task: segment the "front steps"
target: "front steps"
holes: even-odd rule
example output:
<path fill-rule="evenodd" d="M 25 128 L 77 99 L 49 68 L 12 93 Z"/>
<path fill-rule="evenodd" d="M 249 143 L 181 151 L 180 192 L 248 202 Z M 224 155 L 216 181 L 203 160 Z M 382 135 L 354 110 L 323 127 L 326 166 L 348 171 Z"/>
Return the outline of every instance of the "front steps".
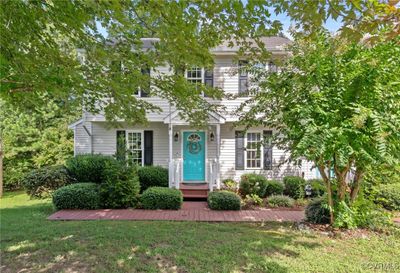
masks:
<path fill-rule="evenodd" d="M 207 199 L 208 194 L 209 190 L 209 186 L 207 183 L 201 184 L 188 184 L 180 183 L 180 187 L 179 188 L 181 191 L 185 199 Z"/>

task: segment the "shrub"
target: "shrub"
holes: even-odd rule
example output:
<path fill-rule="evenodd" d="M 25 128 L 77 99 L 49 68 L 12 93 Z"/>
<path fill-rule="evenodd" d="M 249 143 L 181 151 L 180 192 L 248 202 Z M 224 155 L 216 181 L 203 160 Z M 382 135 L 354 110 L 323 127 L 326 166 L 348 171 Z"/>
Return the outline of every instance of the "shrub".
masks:
<path fill-rule="evenodd" d="M 267 202 L 270 207 L 293 207 L 295 202 L 291 197 L 283 195 L 271 195 L 271 196 L 267 198 Z"/>
<path fill-rule="evenodd" d="M 224 184 L 225 188 L 229 189 L 230 190 L 235 190 L 237 187 L 237 182 L 230 178 L 226 179 L 225 179 L 221 182 Z"/>
<path fill-rule="evenodd" d="M 261 206 L 264 200 L 257 195 L 253 194 L 251 195 L 246 195 L 245 199 L 242 202 L 242 208 L 249 209 L 247 208 L 251 208 L 255 206 Z"/>
<path fill-rule="evenodd" d="M 312 189 L 310 198 L 311 197 L 319 197 L 324 195 L 326 191 L 325 185 L 323 180 L 321 179 L 309 179 L 311 180 L 307 180 L 306 184 L 307 184 L 311 185 Z"/>
<path fill-rule="evenodd" d="M 53 192 L 53 203 L 55 207 L 59 210 L 64 209 L 96 209 L 100 207 L 100 198 L 98 186 L 96 183 L 77 183 L 62 187 Z"/>
<path fill-rule="evenodd" d="M 239 196 L 236 194 L 232 192 L 226 191 L 213 191 L 215 192 L 210 192 L 208 195 L 208 205 L 210 209 L 215 210 L 240 210 L 241 205 L 241 201 Z"/>
<path fill-rule="evenodd" d="M 122 208 L 135 207 L 139 201 L 139 197 L 140 187 L 139 180 L 134 168 L 130 167 L 125 167 L 120 170 L 117 178 L 108 180 L 100 185 L 100 190 L 101 200 L 103 207 L 108 208 Z"/>
<path fill-rule="evenodd" d="M 181 191 L 176 189 L 161 187 L 151 187 L 144 191 L 141 197 L 141 204 L 144 209 L 171 209 L 175 210 L 180 209 L 183 202 L 183 197 Z"/>
<path fill-rule="evenodd" d="M 55 190 L 72 182 L 72 180 L 68 173 L 67 169 L 63 166 L 53 166 L 49 167 L 45 167 L 37 169 L 31 171 L 23 178 L 22 183 L 25 188 L 30 196 L 40 198 L 47 197 Z"/>
<path fill-rule="evenodd" d="M 241 176 L 240 185 L 239 184 L 240 193 L 244 196 L 252 194 L 256 194 L 260 197 L 265 197 L 265 193 L 267 185 L 267 180 L 264 176 L 256 174 L 252 173 L 254 174 L 245 174 Z"/>
<path fill-rule="evenodd" d="M 295 176 L 285 176 L 283 180 L 285 188 L 284 190 L 284 194 L 289 196 L 295 199 L 299 199 L 304 197 L 304 191 L 305 181 L 303 178 Z"/>
<path fill-rule="evenodd" d="M 265 196 L 276 195 L 282 195 L 284 190 L 284 185 L 280 181 L 274 180 L 268 180 L 266 183 L 266 185 Z"/>
<path fill-rule="evenodd" d="M 321 197 L 320 198 L 316 198 L 310 201 L 310 202 L 306 207 L 305 212 L 306 220 L 309 222 L 317 224 L 326 224 L 330 222 L 330 217 L 329 208 L 325 198 Z"/>
<path fill-rule="evenodd" d="M 143 191 L 150 187 L 168 187 L 168 171 L 167 169 L 160 166 L 144 166 L 146 167 L 141 167 L 138 169 L 138 173 L 141 189 Z"/>
<path fill-rule="evenodd" d="M 67 160 L 66 162 L 66 166 L 71 176 L 79 182 L 85 182 L 89 181 L 100 184 L 110 179 L 115 179 L 123 165 L 123 164 L 114 158 L 110 156 L 102 155 L 99 154 L 95 155 L 89 154 L 84 155 L 78 155 Z"/>
<path fill-rule="evenodd" d="M 377 204 L 381 205 L 383 207 L 388 210 L 400 210 L 400 183 L 395 183 L 397 184 L 388 184 L 384 185 L 384 184 L 380 185 L 377 187 L 377 191 L 374 202 Z"/>

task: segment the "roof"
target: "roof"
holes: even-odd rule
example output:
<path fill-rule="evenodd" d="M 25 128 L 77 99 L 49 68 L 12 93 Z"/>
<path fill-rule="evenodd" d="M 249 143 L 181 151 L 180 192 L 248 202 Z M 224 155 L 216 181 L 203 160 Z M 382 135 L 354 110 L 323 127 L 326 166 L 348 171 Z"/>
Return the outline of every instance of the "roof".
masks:
<path fill-rule="evenodd" d="M 283 51 L 287 45 L 291 44 L 292 42 L 291 40 L 285 37 L 277 36 L 273 36 L 271 37 L 261 37 L 260 39 L 264 44 L 267 50 L 272 51 Z M 240 46 L 234 41 L 227 41 L 229 40 L 225 41 L 220 45 L 211 50 L 213 52 L 235 52 L 239 50 Z M 248 41 L 253 44 L 255 46 L 257 46 L 253 39 Z"/>

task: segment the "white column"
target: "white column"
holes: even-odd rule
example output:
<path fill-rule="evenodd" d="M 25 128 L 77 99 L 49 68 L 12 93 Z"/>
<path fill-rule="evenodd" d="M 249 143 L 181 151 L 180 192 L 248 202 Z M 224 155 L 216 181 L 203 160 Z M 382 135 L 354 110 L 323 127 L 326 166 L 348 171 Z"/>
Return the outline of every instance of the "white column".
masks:
<path fill-rule="evenodd" d="M 173 126 L 171 122 L 169 124 L 169 164 L 168 162 L 169 170 L 169 187 L 172 188 L 174 181 L 174 173 L 173 154 Z"/>
<path fill-rule="evenodd" d="M 216 130 L 217 152 L 217 160 L 216 173 L 217 189 L 219 189 L 221 188 L 220 173 L 220 139 L 220 124 L 217 124 L 216 126 Z"/>

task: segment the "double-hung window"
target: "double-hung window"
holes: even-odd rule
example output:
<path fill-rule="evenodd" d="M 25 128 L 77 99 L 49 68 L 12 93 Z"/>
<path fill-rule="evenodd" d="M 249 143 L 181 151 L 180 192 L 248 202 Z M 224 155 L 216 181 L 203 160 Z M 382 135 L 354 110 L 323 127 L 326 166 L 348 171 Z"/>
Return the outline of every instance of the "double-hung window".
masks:
<path fill-rule="evenodd" d="M 143 147 L 144 149 L 143 140 L 143 132 L 141 131 L 127 131 L 126 138 L 127 150 L 128 158 L 128 162 L 135 165 L 143 166 Z"/>
<path fill-rule="evenodd" d="M 144 79 L 140 84 L 139 88 L 136 90 L 135 95 L 139 97 L 148 97 L 149 95 L 150 90 L 151 80 L 150 76 L 151 72 L 150 68 L 146 67 L 141 69 L 141 74 L 142 74 Z"/>
<path fill-rule="evenodd" d="M 193 67 L 186 70 L 186 79 L 190 82 L 196 84 L 204 84 L 210 87 L 213 87 L 214 83 L 213 84 L 214 79 L 213 74 L 213 69 L 206 69 L 198 67 Z"/>
<path fill-rule="evenodd" d="M 245 155 L 246 159 L 245 160 L 247 169 L 257 169 L 261 168 L 262 156 L 262 142 L 261 133 L 259 132 L 248 132 L 246 135 L 246 151 Z"/>

